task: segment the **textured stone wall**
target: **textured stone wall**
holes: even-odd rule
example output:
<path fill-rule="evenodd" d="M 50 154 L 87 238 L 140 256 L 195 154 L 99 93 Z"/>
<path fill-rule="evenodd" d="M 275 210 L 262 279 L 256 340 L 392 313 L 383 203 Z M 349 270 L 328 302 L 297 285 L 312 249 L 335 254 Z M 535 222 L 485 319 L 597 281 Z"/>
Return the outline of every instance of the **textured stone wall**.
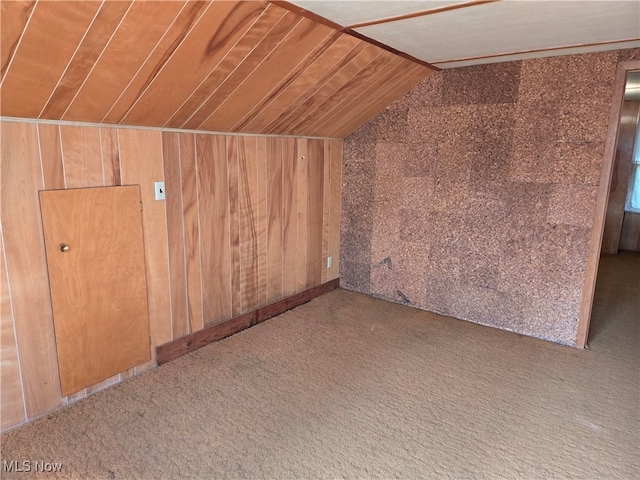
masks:
<path fill-rule="evenodd" d="M 346 139 L 345 150 L 341 258 L 341 285 L 345 288 L 459 318 L 571 345 L 575 342 L 588 247 L 613 93 L 613 83 L 617 61 L 640 57 L 640 49 L 556 57 L 438 71 Z"/>

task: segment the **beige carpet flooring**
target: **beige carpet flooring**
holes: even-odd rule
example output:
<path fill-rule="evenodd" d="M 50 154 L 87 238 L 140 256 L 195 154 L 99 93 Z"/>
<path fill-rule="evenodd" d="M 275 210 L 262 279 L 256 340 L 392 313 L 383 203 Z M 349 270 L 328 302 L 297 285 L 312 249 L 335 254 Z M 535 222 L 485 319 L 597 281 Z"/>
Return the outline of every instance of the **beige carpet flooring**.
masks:
<path fill-rule="evenodd" d="M 623 253 L 617 257 L 603 257 L 597 291 L 590 349 L 582 351 L 416 310 L 340 289 L 244 332 L 200 350 L 2 436 L 2 460 L 63 462 L 61 474 L 4 473 L 1 478 L 153 479 L 245 479 L 492 478 L 525 479 L 533 478 L 632 479 L 640 477 L 640 428 L 639 287 L 640 255 Z"/>

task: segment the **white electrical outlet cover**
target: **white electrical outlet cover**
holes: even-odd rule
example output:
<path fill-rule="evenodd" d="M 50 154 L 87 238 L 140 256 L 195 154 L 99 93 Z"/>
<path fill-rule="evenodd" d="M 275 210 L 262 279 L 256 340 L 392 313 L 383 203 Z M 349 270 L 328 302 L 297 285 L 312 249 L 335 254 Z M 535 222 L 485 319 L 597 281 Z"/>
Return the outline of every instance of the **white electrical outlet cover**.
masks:
<path fill-rule="evenodd" d="M 158 200 L 164 200 L 165 198 L 165 187 L 164 182 L 155 182 L 155 199 Z"/>

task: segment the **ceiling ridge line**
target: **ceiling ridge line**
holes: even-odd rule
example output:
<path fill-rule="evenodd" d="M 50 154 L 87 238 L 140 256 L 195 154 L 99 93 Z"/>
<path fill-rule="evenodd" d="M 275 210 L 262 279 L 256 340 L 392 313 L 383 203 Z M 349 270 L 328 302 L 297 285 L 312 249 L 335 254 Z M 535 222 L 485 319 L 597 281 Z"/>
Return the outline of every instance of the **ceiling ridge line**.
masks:
<path fill-rule="evenodd" d="M 417 58 L 411 55 L 384 44 L 348 27 L 343 26 L 317 14 L 284 0 L 268 0 L 268 2 L 293 12 L 304 17 L 327 26 L 344 34 L 349 35 L 363 41 L 413 62 L 421 65 L 435 71 L 441 70 L 436 66 L 423 60 Z M 476 2 L 481 1 L 485 3 L 498 1 L 500 0 L 473 0 Z"/>
<path fill-rule="evenodd" d="M 574 44 L 555 47 L 548 47 L 536 49 L 522 50 L 505 53 L 467 57 L 439 61 L 435 61 L 434 64 L 438 65 L 466 61 L 478 60 L 488 58 L 496 58 L 515 55 L 551 51 L 576 48 L 587 47 L 602 45 L 640 41 L 640 37 L 634 37 L 636 38 L 614 40 L 598 42 Z"/>
<path fill-rule="evenodd" d="M 466 2 L 439 7 L 410 13 L 363 22 L 350 25 L 344 28 L 353 29 L 400 21 L 449 11 L 491 3 L 494 3 L 501 0 L 471 0 Z"/>

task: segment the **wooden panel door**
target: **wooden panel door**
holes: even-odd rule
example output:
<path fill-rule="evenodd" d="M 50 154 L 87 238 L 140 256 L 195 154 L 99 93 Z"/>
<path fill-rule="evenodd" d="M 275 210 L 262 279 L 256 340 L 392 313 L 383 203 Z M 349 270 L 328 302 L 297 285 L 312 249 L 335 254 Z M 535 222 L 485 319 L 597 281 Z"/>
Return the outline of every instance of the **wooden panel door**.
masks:
<path fill-rule="evenodd" d="M 118 373 L 150 360 L 149 325 L 140 194 L 140 186 L 124 186 L 42 191 L 40 197 L 54 318 L 62 394 L 67 395 L 104 380 Z"/>

